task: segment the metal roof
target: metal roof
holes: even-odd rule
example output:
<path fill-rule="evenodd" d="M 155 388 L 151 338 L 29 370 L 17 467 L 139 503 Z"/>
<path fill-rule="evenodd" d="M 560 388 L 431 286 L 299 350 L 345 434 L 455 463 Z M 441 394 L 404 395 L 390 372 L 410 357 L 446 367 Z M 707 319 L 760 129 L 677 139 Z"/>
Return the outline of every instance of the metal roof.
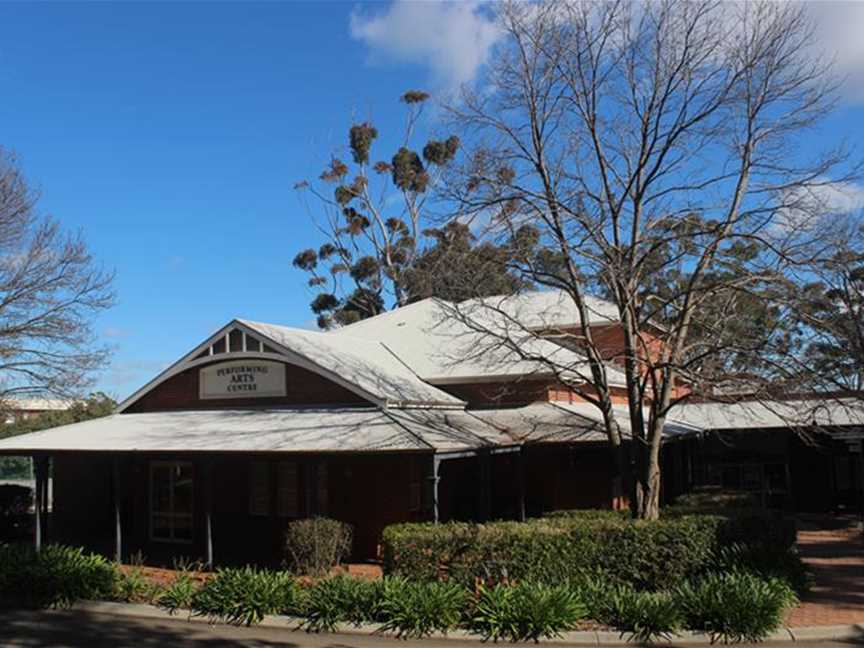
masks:
<path fill-rule="evenodd" d="M 464 307 L 429 298 L 323 334 L 327 338 L 344 340 L 351 346 L 354 340 L 381 343 L 423 380 L 433 384 L 441 384 L 531 376 L 550 376 L 556 373 L 581 381 L 590 380 L 590 371 L 584 355 L 545 339 L 523 326 L 498 315 L 493 309 L 474 304 L 467 312 Z M 607 370 L 611 384 L 624 385 L 624 376 L 620 370 L 610 365 Z"/>
<path fill-rule="evenodd" d="M 711 402 L 703 403 L 686 403 L 676 406 L 672 411 L 674 419 L 708 429 L 724 430 L 733 429 L 765 429 L 772 428 L 858 426 L 864 425 L 864 402 L 854 398 L 825 398 L 823 399 L 804 399 L 780 401 L 744 401 L 732 403 Z"/>
<path fill-rule="evenodd" d="M 381 404 L 406 405 L 414 404 L 464 406 L 463 401 L 423 381 L 410 368 L 391 353 L 380 342 L 334 336 L 324 333 L 244 320 L 237 320 L 242 324 L 330 372 L 374 395 Z"/>
<path fill-rule="evenodd" d="M 364 408 L 301 409 L 273 408 L 237 410 L 191 410 L 133 414 L 118 414 L 0 440 L 0 452 L 81 451 L 216 452 L 357 452 L 407 450 L 459 450 L 483 447 L 499 440 L 496 431 L 465 412 L 440 409 L 395 411 L 372 407 Z"/>
<path fill-rule="evenodd" d="M 603 441 L 607 438 L 602 423 L 548 402 L 538 402 L 523 407 L 494 409 L 482 409 L 472 410 L 473 415 L 498 428 L 515 441 L 521 443 L 554 442 Z"/>
<path fill-rule="evenodd" d="M 581 328 L 581 318 L 572 297 L 564 290 L 529 291 L 510 295 L 501 295 L 465 301 L 460 306 L 469 308 L 480 306 L 486 309 L 498 311 L 529 329 L 534 330 L 564 329 Z M 611 302 L 586 294 L 583 298 L 589 314 L 589 325 L 596 326 L 614 323 L 620 321 L 617 306 Z"/>

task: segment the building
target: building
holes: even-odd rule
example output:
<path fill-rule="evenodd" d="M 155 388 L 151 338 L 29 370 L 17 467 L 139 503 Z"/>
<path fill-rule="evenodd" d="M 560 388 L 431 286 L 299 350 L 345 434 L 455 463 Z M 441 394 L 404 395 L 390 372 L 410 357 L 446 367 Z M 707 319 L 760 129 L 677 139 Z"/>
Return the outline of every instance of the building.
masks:
<path fill-rule="evenodd" d="M 63 411 L 68 409 L 72 406 L 73 401 L 61 399 L 39 398 L 13 398 L 5 401 L 0 408 L 3 416 L 3 420 L 6 425 L 10 425 L 20 421 L 29 420 L 49 412 Z"/>
<path fill-rule="evenodd" d="M 457 308 L 482 308 L 483 326 L 471 326 L 451 316 L 452 305 L 428 299 L 331 332 L 314 332 L 243 320 L 230 322 L 121 403 L 112 416 L 0 441 L 0 453 L 33 455 L 43 485 L 50 461 L 54 482 L 54 507 L 49 521 L 38 506 L 37 543 L 49 539 L 88 547 L 122 559 L 139 552 L 156 564 L 178 557 L 201 558 L 210 564 L 279 563 L 287 522 L 300 517 L 325 514 L 354 525 L 354 559 L 375 559 L 383 527 L 399 521 L 518 519 L 556 509 L 625 507 L 626 503 L 597 408 L 578 396 L 573 387 L 585 380 L 586 362 L 578 350 L 563 342 L 580 320 L 562 293 L 545 292 L 462 303 Z M 766 412 L 755 411 L 733 418 L 699 403 L 665 426 L 665 496 L 670 497 L 719 474 L 722 483 L 737 465 L 740 486 L 755 485 L 751 464 L 711 452 L 705 430 L 717 428 L 749 439 L 771 427 Z M 797 478 L 792 435 L 784 418 L 783 441 L 770 440 L 759 464 L 759 488 L 770 485 L 770 504 L 778 497 L 774 450 L 784 449 L 785 505 L 797 505 L 792 482 Z M 614 307 L 600 300 L 591 301 L 592 325 L 608 341 L 609 373 L 625 428 L 624 376 L 614 368 L 617 335 Z M 513 326 L 533 335 L 515 336 L 519 345 L 502 344 L 499 333 Z M 834 470 L 834 453 L 849 452 L 833 441 L 820 461 Z M 853 410 L 848 419 L 822 422 L 854 429 L 864 416 Z M 836 489 L 827 488 L 815 506 L 829 508 Z M 541 357 L 564 369 L 552 373 Z M 861 470 L 849 462 L 852 482 Z"/>

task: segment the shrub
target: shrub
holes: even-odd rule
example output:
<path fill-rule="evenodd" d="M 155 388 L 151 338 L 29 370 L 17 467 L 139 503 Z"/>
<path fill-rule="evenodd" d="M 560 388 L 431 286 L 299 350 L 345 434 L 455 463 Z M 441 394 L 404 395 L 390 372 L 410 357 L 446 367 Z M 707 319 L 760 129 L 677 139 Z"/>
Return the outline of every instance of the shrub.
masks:
<path fill-rule="evenodd" d="M 600 605 L 600 613 L 597 620 L 613 626 L 623 633 L 630 633 L 633 639 L 641 643 L 655 641 L 660 638 L 668 639 L 682 628 L 683 616 L 679 608 L 677 598 L 666 592 L 640 592 L 626 586 L 611 586 L 605 590 L 605 598 Z"/>
<path fill-rule="evenodd" d="M 276 572 L 247 567 L 220 570 L 199 589 L 192 596 L 192 607 L 194 615 L 205 616 L 212 620 L 221 620 L 238 625 L 250 625 L 260 623 L 265 615 L 277 614 L 294 607 L 298 586 L 292 577 L 286 572 Z"/>
<path fill-rule="evenodd" d="M 812 578 L 800 556 L 796 548 L 791 548 L 784 551 L 779 551 L 759 546 L 750 546 L 738 544 L 734 544 L 717 549 L 715 553 L 712 566 L 712 571 L 718 573 L 726 573 L 736 571 L 746 571 L 766 579 L 775 578 L 783 580 L 794 590 L 799 593 L 803 593 L 809 589 Z"/>
<path fill-rule="evenodd" d="M 418 582 L 400 578 L 385 578 L 381 586 L 380 617 L 383 622 L 381 631 L 396 631 L 400 637 L 423 637 L 434 631 L 447 632 L 458 626 L 469 602 L 468 591 L 460 585 L 450 582 Z"/>
<path fill-rule="evenodd" d="M 352 578 L 344 575 L 339 575 L 332 578 L 321 580 L 312 585 L 305 593 L 304 599 L 294 612 L 306 618 L 301 625 L 309 631 L 334 631 L 338 623 L 347 622 L 357 625 L 377 621 L 382 589 L 380 582 Z"/>
<path fill-rule="evenodd" d="M 710 570 L 718 548 L 734 543 L 757 546 L 774 551 L 786 551 L 794 540 L 794 529 L 790 538 L 786 521 L 771 517 L 726 518 L 719 516 L 681 516 L 652 521 L 631 520 L 605 511 L 601 516 L 565 514 L 526 522 L 499 522 L 487 524 L 450 523 L 444 524 L 403 524 L 387 527 L 383 535 L 385 572 L 417 580 L 454 579 L 470 587 L 478 579 L 488 584 L 526 580 L 550 584 L 563 584 L 599 568 L 608 579 L 640 589 L 657 590 L 686 581 Z"/>
<path fill-rule="evenodd" d="M 116 589 L 116 598 L 121 601 L 128 602 L 151 602 L 157 595 L 159 587 L 148 580 L 139 568 L 134 568 L 128 571 L 119 571 Z"/>
<path fill-rule="evenodd" d="M 184 571 L 176 575 L 172 582 L 163 589 L 156 599 L 156 604 L 167 611 L 170 615 L 174 615 L 178 610 L 183 609 L 191 610 L 197 589 L 196 585 L 190 574 Z"/>
<path fill-rule="evenodd" d="M 351 553 L 352 539 L 352 530 L 350 525 L 328 518 L 319 517 L 299 520 L 290 523 L 286 535 L 286 563 L 295 573 L 314 575 L 321 575 L 338 565 Z"/>
<path fill-rule="evenodd" d="M 548 519 L 553 519 L 560 518 L 567 519 L 586 520 L 591 521 L 596 520 L 617 522 L 629 520 L 632 514 L 627 510 L 597 509 L 567 509 L 549 512 L 543 516 Z"/>
<path fill-rule="evenodd" d="M 744 572 L 732 572 L 707 575 L 695 584 L 689 584 L 679 587 L 675 597 L 689 627 L 706 631 L 711 635 L 713 641 L 759 641 L 781 626 L 785 613 L 797 600 L 793 591 L 786 583 L 778 579 L 766 579 Z"/>
<path fill-rule="evenodd" d="M 491 588 L 481 588 L 470 623 L 471 629 L 483 635 L 484 640 L 505 638 L 512 641 L 535 640 L 557 637 L 563 632 L 571 629 L 586 616 L 586 608 L 577 594 L 565 586 L 549 586 L 533 583 L 523 582 L 514 586 L 498 585 Z"/>
<path fill-rule="evenodd" d="M 119 575 L 115 565 L 103 557 L 95 554 L 85 554 L 82 549 L 49 544 L 38 553 L 27 547 L 7 545 L 0 545 L 0 603 L 11 606 L 36 607 L 67 607 L 81 599 L 111 599 L 116 592 Z"/>
<path fill-rule="evenodd" d="M 665 508 L 663 513 L 676 515 L 687 514 L 717 514 L 722 515 L 726 512 L 732 510 L 758 509 L 761 503 L 757 493 L 727 490 L 716 488 L 703 488 L 676 497 L 673 503 Z"/>
<path fill-rule="evenodd" d="M 29 512 L 33 499 L 33 489 L 26 486 L 11 484 L 0 484 L 0 541 L 18 541 L 23 540 L 28 536 L 31 525 L 31 519 Z"/>

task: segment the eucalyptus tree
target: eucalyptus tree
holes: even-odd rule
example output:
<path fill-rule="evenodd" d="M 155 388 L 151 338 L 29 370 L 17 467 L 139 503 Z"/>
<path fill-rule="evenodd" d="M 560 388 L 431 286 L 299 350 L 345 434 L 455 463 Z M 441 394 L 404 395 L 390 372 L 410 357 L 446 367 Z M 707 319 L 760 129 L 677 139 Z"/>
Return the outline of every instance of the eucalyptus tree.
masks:
<path fill-rule="evenodd" d="M 296 187 L 312 195 L 313 201 L 307 203 L 308 210 L 324 241 L 321 247 L 304 249 L 295 256 L 293 265 L 309 274 L 308 284 L 317 293 L 310 304 L 321 328 L 346 324 L 375 315 L 392 306 L 402 306 L 410 300 L 406 285 L 406 272 L 417 256 L 419 243 L 423 230 L 430 226 L 426 210 L 430 187 L 435 183 L 441 171 L 454 157 L 459 145 L 458 138 L 451 136 L 442 140 L 428 140 L 419 153 L 412 145 L 417 124 L 429 94 L 416 90 L 407 92 L 400 97 L 409 112 L 400 147 L 385 159 L 374 157 L 373 146 L 379 135 L 377 127 L 369 121 L 352 124 L 348 133 L 349 161 L 334 155 L 316 183 L 301 182 Z"/>

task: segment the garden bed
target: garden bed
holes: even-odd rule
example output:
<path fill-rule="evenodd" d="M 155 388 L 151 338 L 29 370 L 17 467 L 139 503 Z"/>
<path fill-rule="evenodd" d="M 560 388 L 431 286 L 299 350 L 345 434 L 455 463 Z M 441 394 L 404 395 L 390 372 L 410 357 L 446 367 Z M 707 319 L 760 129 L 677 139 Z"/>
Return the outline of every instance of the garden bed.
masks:
<path fill-rule="evenodd" d="M 9 605 L 19 601 L 30 606 L 64 606 L 82 598 L 152 603 L 169 613 L 250 626 L 272 615 L 294 617 L 303 629 L 314 632 L 333 631 L 350 625 L 411 638 L 455 631 L 488 640 L 538 640 L 580 630 L 599 631 L 610 629 L 641 642 L 674 637 L 689 627 L 723 641 L 761 640 L 782 626 L 784 617 L 796 602 L 795 588 L 801 584 L 801 564 L 791 545 L 794 539 L 785 520 L 750 514 L 733 517 L 681 515 L 654 522 L 634 522 L 619 514 L 596 512 L 567 512 L 525 523 L 395 525 L 385 530 L 385 574 L 381 576 L 367 566 L 323 567 L 338 561 L 346 530 L 337 523 L 322 521 L 302 522 L 309 552 L 294 551 L 295 565 L 303 558 L 313 576 L 252 568 L 222 569 L 210 574 L 188 564 L 176 570 L 118 565 L 76 549 L 51 546 L 38 555 L 24 549 L 0 546 L 0 597 Z M 340 543 L 330 543 L 330 534 L 340 534 Z"/>

